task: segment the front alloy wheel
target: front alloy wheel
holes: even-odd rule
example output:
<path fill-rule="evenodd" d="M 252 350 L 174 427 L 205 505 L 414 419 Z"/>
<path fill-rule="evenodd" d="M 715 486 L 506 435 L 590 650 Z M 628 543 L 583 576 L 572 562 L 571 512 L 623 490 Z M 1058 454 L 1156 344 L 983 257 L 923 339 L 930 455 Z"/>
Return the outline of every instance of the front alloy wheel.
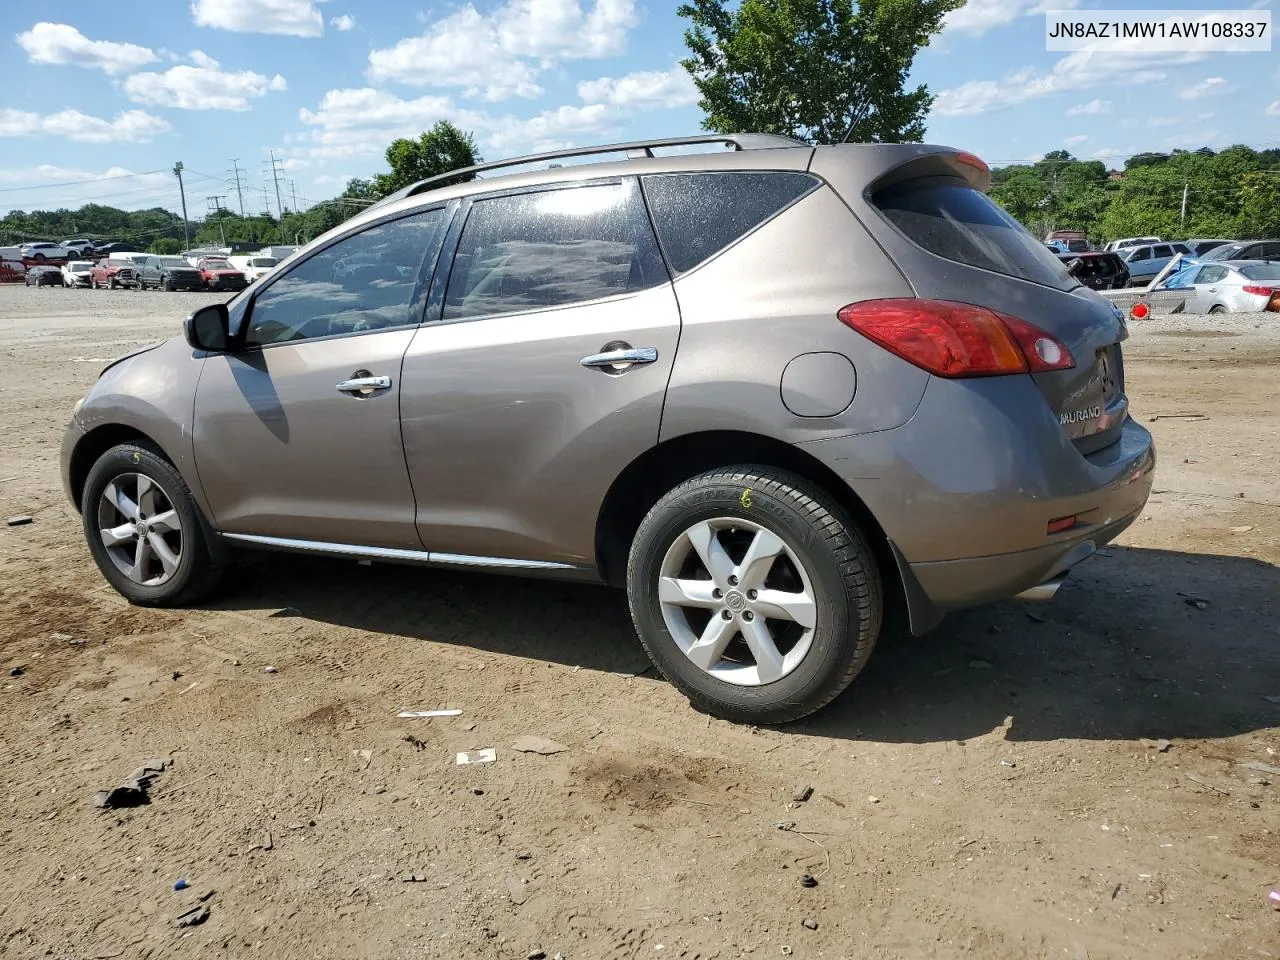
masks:
<path fill-rule="evenodd" d="M 106 485 L 100 497 L 98 513 L 99 531 L 108 556 L 117 569 L 134 582 L 146 586 L 161 586 L 171 578 L 178 569 L 182 557 L 183 535 L 181 521 L 169 496 L 159 484 L 143 474 L 127 473 L 119 475 Z"/>

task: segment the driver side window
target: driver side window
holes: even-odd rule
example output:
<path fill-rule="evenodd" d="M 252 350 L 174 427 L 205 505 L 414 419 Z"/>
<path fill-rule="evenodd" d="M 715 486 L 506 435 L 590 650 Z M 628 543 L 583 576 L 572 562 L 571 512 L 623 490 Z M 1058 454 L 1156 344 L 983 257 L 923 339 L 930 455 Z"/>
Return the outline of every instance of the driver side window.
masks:
<path fill-rule="evenodd" d="M 381 330 L 418 323 L 421 318 L 411 314 L 410 307 L 428 255 L 434 251 L 446 218 L 441 207 L 371 227 L 341 240 L 304 261 L 270 284 L 252 302 L 245 345 L 262 346 L 311 338 Z"/>

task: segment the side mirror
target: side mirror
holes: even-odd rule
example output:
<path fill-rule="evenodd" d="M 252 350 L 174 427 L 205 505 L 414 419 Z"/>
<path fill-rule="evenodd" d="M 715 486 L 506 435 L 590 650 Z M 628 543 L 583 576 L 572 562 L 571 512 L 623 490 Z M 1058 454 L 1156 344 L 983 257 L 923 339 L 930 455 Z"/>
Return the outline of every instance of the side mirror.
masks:
<path fill-rule="evenodd" d="M 226 352 L 230 341 L 229 330 L 229 314 L 225 304 L 219 303 L 200 308 L 186 318 L 184 322 L 184 332 L 187 341 L 194 349 L 211 352 Z"/>

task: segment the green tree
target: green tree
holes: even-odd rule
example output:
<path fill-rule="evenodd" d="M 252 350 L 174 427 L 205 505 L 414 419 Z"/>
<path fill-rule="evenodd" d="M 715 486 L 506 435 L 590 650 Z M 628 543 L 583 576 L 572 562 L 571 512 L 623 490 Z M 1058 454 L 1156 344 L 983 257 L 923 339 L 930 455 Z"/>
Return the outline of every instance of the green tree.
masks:
<path fill-rule="evenodd" d="M 923 138 L 926 114 L 934 99 L 925 84 L 906 90 L 907 75 L 919 50 L 939 31 L 944 15 L 964 5 L 965 0 L 820 0 L 744 0 L 731 10 L 731 0 L 692 0 L 679 7 L 677 13 L 691 23 L 684 39 L 692 55 L 681 61 L 699 89 L 704 129 L 716 132 L 758 132 L 779 134 L 817 143 L 835 143 L 846 139 L 863 142 L 914 142 Z"/>
<path fill-rule="evenodd" d="M 398 138 L 387 147 L 385 157 L 392 170 L 374 177 L 371 192 L 384 196 L 418 181 L 458 169 L 475 165 L 478 161 L 476 145 L 472 134 L 461 130 L 446 119 L 435 124 L 416 139 Z M 352 180 L 348 185 L 348 190 L 361 182 Z M 458 180 L 471 179 L 468 175 Z"/>
<path fill-rule="evenodd" d="M 149 245 L 148 250 L 150 253 L 160 255 L 175 255 L 181 252 L 182 244 L 177 238 L 163 237 L 154 241 Z"/>

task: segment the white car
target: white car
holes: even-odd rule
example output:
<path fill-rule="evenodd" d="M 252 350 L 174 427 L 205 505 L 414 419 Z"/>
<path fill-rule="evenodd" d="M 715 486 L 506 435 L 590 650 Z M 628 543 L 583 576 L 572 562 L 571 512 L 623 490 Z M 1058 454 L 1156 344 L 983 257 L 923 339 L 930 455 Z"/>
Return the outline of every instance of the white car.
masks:
<path fill-rule="evenodd" d="M 66 259 L 73 256 L 73 252 L 66 247 L 59 244 L 47 242 L 34 242 L 21 245 L 21 249 L 24 257 L 37 260 Z"/>
<path fill-rule="evenodd" d="M 248 282 L 252 283 L 266 275 L 280 262 L 276 257 L 254 255 L 252 256 L 235 256 L 228 258 L 235 267 L 243 272 Z"/>
<path fill-rule="evenodd" d="M 1280 263 L 1253 261 L 1224 261 L 1202 264 L 1196 271 L 1187 284 L 1178 288 L 1192 291 L 1185 300 L 1184 312 L 1190 314 L 1280 311 Z"/>
<path fill-rule="evenodd" d="M 61 268 L 64 280 L 64 285 L 68 287 L 89 287 L 91 283 L 90 273 L 93 263 L 89 261 L 77 260 L 69 262 Z"/>
<path fill-rule="evenodd" d="M 62 246 L 71 251 L 71 255 L 83 257 L 92 253 L 95 249 L 94 244 L 91 240 L 85 239 L 74 239 L 72 240 L 63 241 Z"/>
<path fill-rule="evenodd" d="M 1104 246 L 1103 252 L 1115 252 L 1137 246 L 1161 243 L 1164 241 L 1157 237 L 1133 237 L 1114 240 Z"/>

